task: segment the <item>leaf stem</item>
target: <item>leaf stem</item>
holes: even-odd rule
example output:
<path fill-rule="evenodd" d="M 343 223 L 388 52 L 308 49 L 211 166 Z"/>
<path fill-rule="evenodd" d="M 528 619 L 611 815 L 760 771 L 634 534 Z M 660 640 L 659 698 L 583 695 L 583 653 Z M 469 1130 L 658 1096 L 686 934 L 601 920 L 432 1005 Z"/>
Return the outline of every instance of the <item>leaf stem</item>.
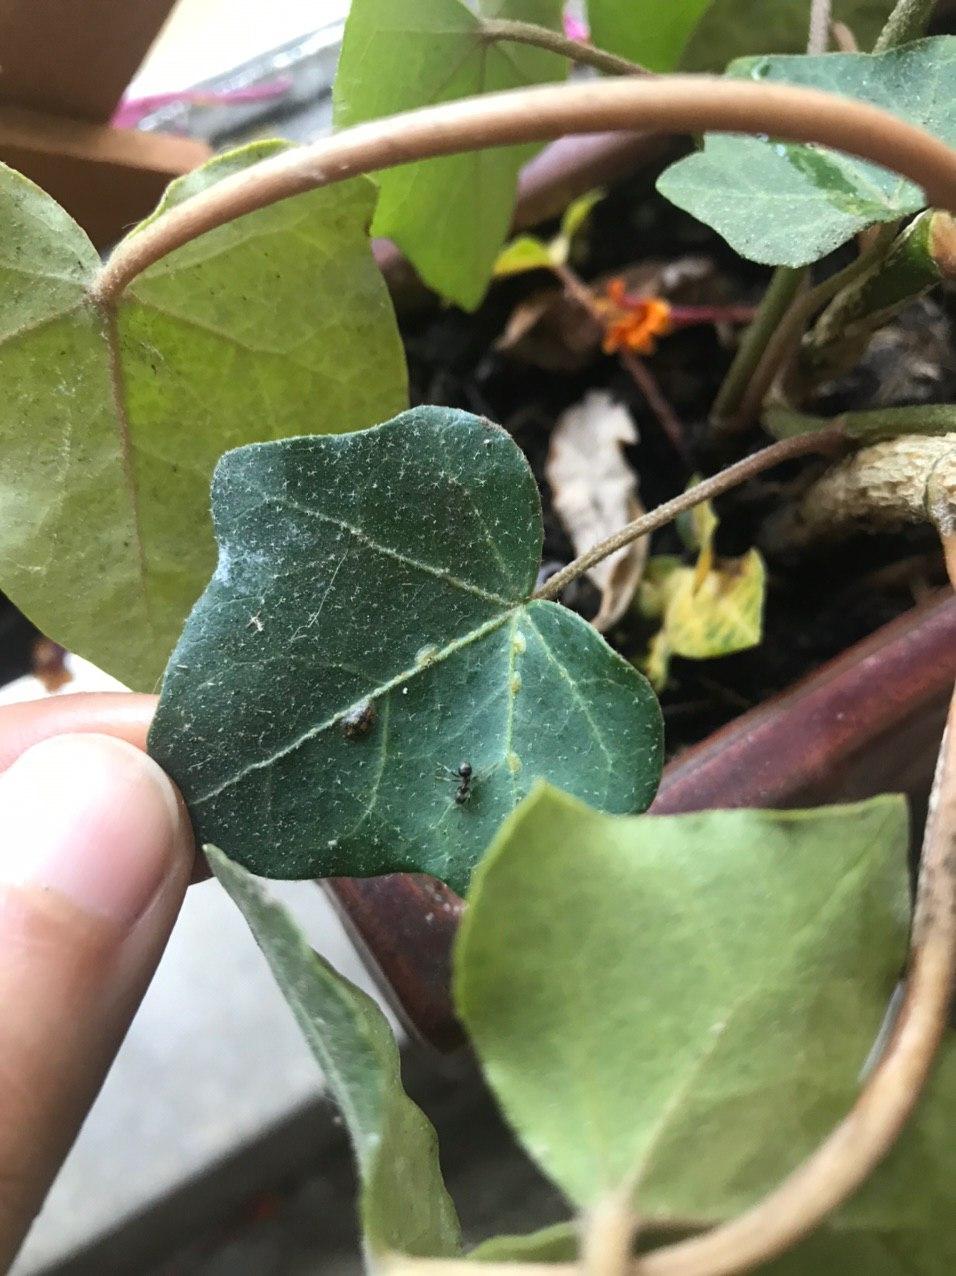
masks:
<path fill-rule="evenodd" d="M 832 10 L 832 0 L 811 0 L 811 6 L 808 39 L 806 51 L 808 55 L 819 55 L 825 53 L 829 44 Z"/>
<path fill-rule="evenodd" d="M 744 429 L 759 417 L 768 392 L 795 352 L 810 320 L 842 289 L 872 268 L 885 254 L 896 232 L 896 224 L 881 227 L 871 246 L 849 265 L 796 297 L 771 333 L 741 398 L 738 408 L 734 415 L 723 419 L 719 433 L 726 437 Z"/>
<path fill-rule="evenodd" d="M 776 268 L 759 306 L 757 314 L 742 336 L 736 354 L 720 388 L 712 409 L 711 419 L 717 435 L 728 431 L 727 423 L 733 420 L 742 398 L 766 350 L 767 346 L 795 298 L 807 274 L 807 267 L 795 268 L 782 266 Z"/>
<path fill-rule="evenodd" d="M 652 76 L 652 72 L 639 64 L 597 47 L 591 43 L 574 40 L 545 26 L 523 21 L 499 19 L 486 19 L 481 22 L 482 35 L 490 42 L 503 41 L 521 43 L 546 50 L 583 65 L 589 66 L 611 75 L 629 75 Z"/>
<path fill-rule="evenodd" d="M 886 22 L 874 46 L 873 53 L 881 53 L 917 38 L 923 35 L 935 4 L 935 0 L 897 0 L 897 3 Z"/>
<path fill-rule="evenodd" d="M 634 1212 L 628 1190 L 621 1190 L 598 1202 L 584 1218 L 581 1239 L 581 1276 L 626 1276 L 631 1267 L 631 1258 L 639 1221 Z"/>
<path fill-rule="evenodd" d="M 122 242 L 93 282 L 92 293 L 100 303 L 114 302 L 137 275 L 182 245 L 235 219 L 289 197 L 359 175 L 433 157 L 503 145 L 548 140 L 574 131 L 725 132 L 767 133 L 783 140 L 820 143 L 880 164 L 924 187 L 930 204 L 956 212 L 956 151 L 934 136 L 872 105 L 814 89 L 789 85 L 698 76 L 634 77 L 543 86 L 462 99 L 372 121 L 273 157 L 220 182 L 175 207 Z"/>
<path fill-rule="evenodd" d="M 656 531 L 690 508 L 726 492 L 768 469 L 791 459 L 811 454 L 832 454 L 841 450 L 845 442 L 842 430 L 837 425 L 779 441 L 739 461 L 636 519 L 610 537 L 594 546 L 547 580 L 532 596 L 537 599 L 554 599 L 572 581 L 597 563 L 638 538 Z"/>
<path fill-rule="evenodd" d="M 771 434 L 779 438 L 822 428 L 832 424 L 840 426 L 848 439 L 871 442 L 906 434 L 927 435 L 956 434 L 956 404 L 928 404 L 863 410 L 842 413 L 830 419 L 791 410 L 782 406 L 770 408 L 764 415 L 763 422 Z"/>

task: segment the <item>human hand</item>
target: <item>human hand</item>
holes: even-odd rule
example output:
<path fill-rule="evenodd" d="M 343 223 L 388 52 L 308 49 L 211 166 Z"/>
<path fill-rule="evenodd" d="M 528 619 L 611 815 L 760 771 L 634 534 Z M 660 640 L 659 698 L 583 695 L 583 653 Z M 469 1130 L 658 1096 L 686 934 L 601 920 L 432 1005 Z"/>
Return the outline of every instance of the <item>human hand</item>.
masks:
<path fill-rule="evenodd" d="M 0 709 L 0 1272 L 7 1270 L 103 1081 L 160 958 L 193 871 L 195 848 L 188 818 L 174 785 L 142 750 L 155 705 L 153 696 L 73 695 Z"/>

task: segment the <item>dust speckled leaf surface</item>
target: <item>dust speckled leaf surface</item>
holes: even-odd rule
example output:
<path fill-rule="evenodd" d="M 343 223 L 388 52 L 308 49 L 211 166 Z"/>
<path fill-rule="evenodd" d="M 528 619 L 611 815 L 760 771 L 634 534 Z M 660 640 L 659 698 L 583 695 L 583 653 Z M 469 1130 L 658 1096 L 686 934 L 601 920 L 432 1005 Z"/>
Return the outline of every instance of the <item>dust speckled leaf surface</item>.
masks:
<path fill-rule="evenodd" d="M 549 52 L 522 44 L 488 41 L 482 32 L 482 19 L 516 19 L 560 30 L 561 0 L 479 0 L 470 6 L 459 0 L 352 0 L 335 87 L 336 123 L 345 127 L 413 108 L 480 94 L 563 79 L 567 61 Z M 483 297 L 512 220 L 518 171 L 537 147 L 512 145 L 403 165 L 379 174 L 380 196 L 374 223 L 374 232 L 396 240 L 427 284 L 461 306 L 474 309 Z"/>
<path fill-rule="evenodd" d="M 717 230 L 738 253 L 759 263 L 797 267 L 820 259 L 869 225 L 896 220 L 925 207 L 924 193 L 918 186 L 876 165 L 818 146 L 719 134 L 706 136 L 702 150 L 670 166 L 658 181 L 658 189 L 675 204 Z M 949 144 L 956 144 L 956 37 L 944 36 L 919 41 L 881 54 L 830 54 L 819 56 L 770 56 L 733 62 L 728 75 L 813 87 L 868 102 L 926 130 Z"/>
<path fill-rule="evenodd" d="M 413 1255 L 454 1255 L 460 1247 L 458 1219 L 441 1177 L 435 1129 L 403 1090 L 399 1052 L 392 1031 L 378 1006 L 314 952 L 286 910 L 264 892 L 260 883 L 216 848 L 205 847 L 211 867 L 245 917 L 344 1118 L 355 1152 L 361 1182 L 360 1213 L 364 1240 L 374 1254 L 392 1250 Z"/>
<path fill-rule="evenodd" d="M 542 529 L 538 492 L 526 460 L 506 432 L 485 420 L 451 409 L 421 407 L 373 429 L 334 437 L 310 437 L 242 448 L 222 458 L 213 483 L 213 506 L 220 556 L 215 576 L 193 612 L 167 670 L 149 749 L 181 787 L 201 840 L 214 843 L 255 872 L 274 877 L 370 875 L 403 870 L 429 872 L 461 890 L 501 822 L 541 777 L 609 812 L 643 810 L 654 795 L 661 768 L 661 717 L 651 687 L 580 618 L 554 603 L 530 600 L 540 560 Z M 458 769 L 464 762 L 472 769 L 464 793 Z"/>
<path fill-rule="evenodd" d="M 508 821 L 475 874 L 455 953 L 456 1003 L 491 1086 L 526 1148 L 571 1200 L 583 1208 L 628 1184 L 646 1220 L 721 1218 L 744 1208 L 794 1168 L 849 1107 L 905 955 L 908 920 L 906 809 L 901 798 L 886 797 L 851 806 L 798 812 L 719 811 L 690 815 L 611 818 L 544 786 Z"/>
<path fill-rule="evenodd" d="M 173 252 L 135 278 L 114 307 L 100 306 L 91 295 L 101 262 L 83 232 L 51 198 L 14 171 L 0 167 L 0 374 L 4 387 L 0 408 L 0 586 L 45 633 L 137 689 L 154 689 L 186 616 L 216 562 L 208 509 L 208 483 L 221 452 L 249 441 L 370 424 L 405 406 L 406 382 L 401 344 L 385 285 L 371 256 L 367 232 L 376 194 L 364 179 L 305 194 L 236 220 Z M 277 144 L 257 144 L 216 159 L 170 188 L 162 209 L 275 151 Z"/>

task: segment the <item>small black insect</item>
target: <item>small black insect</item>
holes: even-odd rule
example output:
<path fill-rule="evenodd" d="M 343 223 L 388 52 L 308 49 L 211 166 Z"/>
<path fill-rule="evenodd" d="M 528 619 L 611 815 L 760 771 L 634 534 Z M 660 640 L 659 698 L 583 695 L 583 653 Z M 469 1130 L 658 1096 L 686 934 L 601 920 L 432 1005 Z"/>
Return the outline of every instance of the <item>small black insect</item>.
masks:
<path fill-rule="evenodd" d="M 454 799 L 456 804 L 463 805 L 469 801 L 472 793 L 472 783 L 474 778 L 474 771 L 471 763 L 463 760 L 455 770 L 445 767 L 440 767 L 436 773 L 437 777 L 458 783 Z"/>

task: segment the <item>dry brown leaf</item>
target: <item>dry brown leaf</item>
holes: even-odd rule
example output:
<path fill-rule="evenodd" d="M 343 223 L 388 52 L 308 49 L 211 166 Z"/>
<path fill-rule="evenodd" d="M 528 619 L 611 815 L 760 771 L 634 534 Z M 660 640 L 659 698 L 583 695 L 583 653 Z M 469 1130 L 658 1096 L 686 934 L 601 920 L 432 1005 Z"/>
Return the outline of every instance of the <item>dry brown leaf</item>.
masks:
<path fill-rule="evenodd" d="M 604 391 L 595 391 L 579 404 L 562 414 L 552 434 L 545 473 L 552 491 L 554 507 L 578 555 L 645 512 L 637 496 L 638 481 L 623 452 L 623 445 L 637 442 L 637 430 L 627 410 Z M 600 631 L 606 630 L 624 614 L 641 579 L 648 552 L 648 540 L 645 536 L 593 566 L 587 574 L 601 592 L 601 605 L 591 623 Z"/>

